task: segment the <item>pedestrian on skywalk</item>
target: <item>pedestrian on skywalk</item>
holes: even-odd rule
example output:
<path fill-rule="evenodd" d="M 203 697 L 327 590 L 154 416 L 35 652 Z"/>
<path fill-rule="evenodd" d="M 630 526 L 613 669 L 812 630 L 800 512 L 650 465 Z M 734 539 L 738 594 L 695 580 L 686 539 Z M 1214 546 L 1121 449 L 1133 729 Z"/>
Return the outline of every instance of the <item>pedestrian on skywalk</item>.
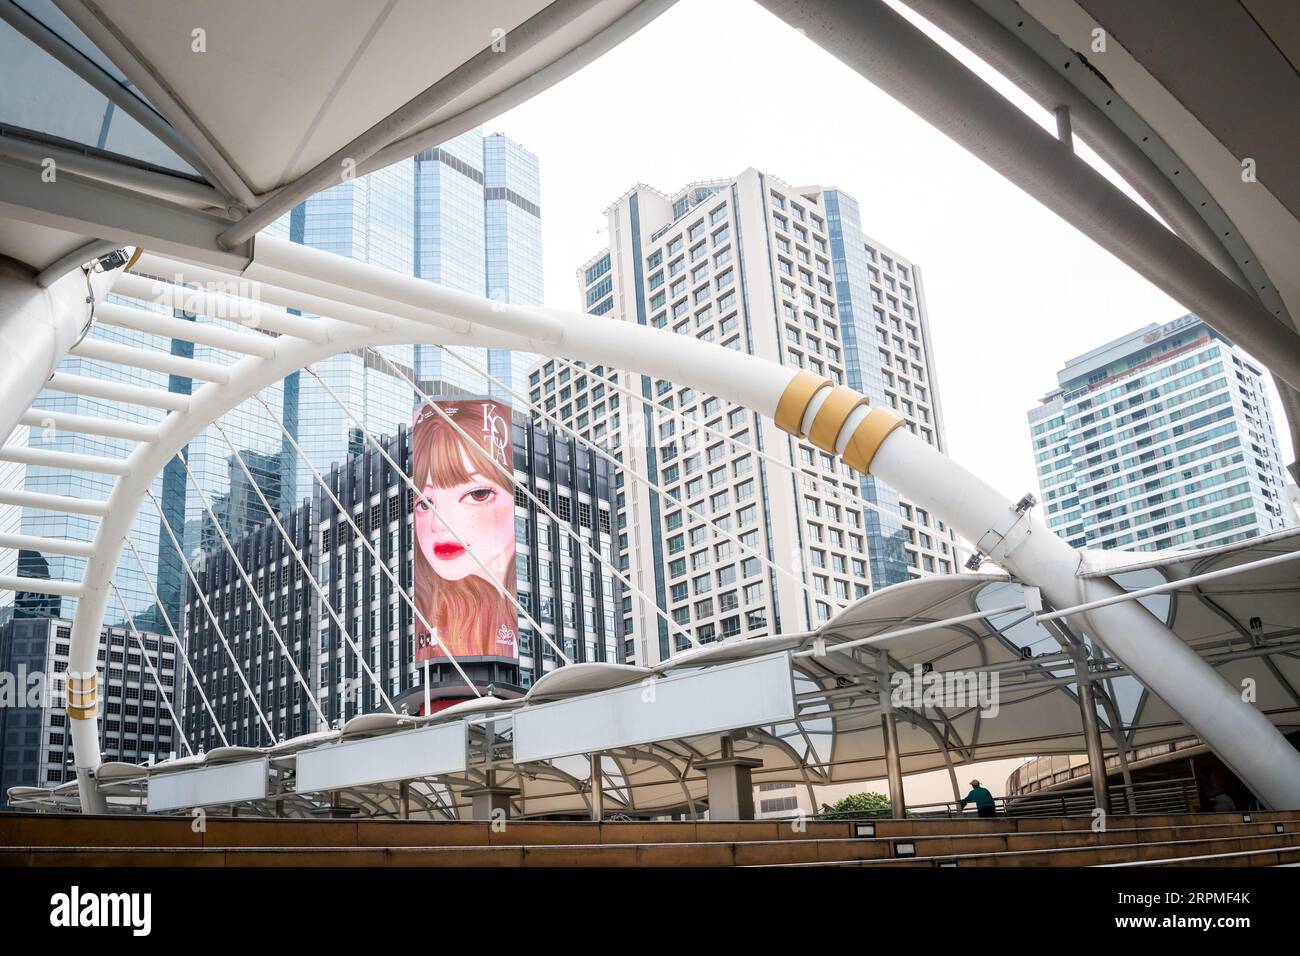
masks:
<path fill-rule="evenodd" d="M 981 786 L 980 781 L 975 779 L 970 782 L 971 790 L 967 796 L 960 801 L 961 808 L 964 809 L 967 803 L 974 803 L 979 817 L 995 817 L 995 801 L 989 790 Z"/>

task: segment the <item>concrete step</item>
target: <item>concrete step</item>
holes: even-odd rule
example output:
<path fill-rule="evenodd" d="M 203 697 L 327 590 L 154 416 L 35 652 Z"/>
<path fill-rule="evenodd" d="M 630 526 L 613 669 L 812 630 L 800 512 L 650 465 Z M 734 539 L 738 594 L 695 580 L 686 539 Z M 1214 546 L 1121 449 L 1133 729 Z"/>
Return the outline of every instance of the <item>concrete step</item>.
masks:
<path fill-rule="evenodd" d="M 1221 867 L 1243 867 L 1300 866 L 1300 847 L 1293 846 L 1282 848 L 1239 851 L 1213 855 L 1205 855 L 1176 858 L 1160 858 L 1115 864 L 1105 864 L 1110 867 L 1148 867 L 1153 866 L 1202 867 L 1206 866 Z"/>
<path fill-rule="evenodd" d="M 962 852 L 948 854 L 920 853 L 910 858 L 878 858 L 839 862 L 801 863 L 795 865 L 902 866 L 1053 866 L 1076 867 L 1147 863 L 1151 865 L 1170 865 L 1181 860 L 1208 860 L 1233 854 L 1260 854 L 1261 865 L 1274 865 L 1269 854 L 1283 854 L 1288 861 L 1291 854 L 1300 853 L 1300 833 L 1242 835 L 1199 839 L 1100 844 L 1081 847 L 1057 847 L 996 851 L 973 851 L 968 847 Z M 1203 862 L 1198 865 L 1215 865 Z"/>
<path fill-rule="evenodd" d="M 567 822 L 511 821 L 502 829 L 483 822 L 441 822 L 361 819 L 341 820 L 235 818 L 209 815 L 201 833 L 192 817 L 0 813 L 0 846 L 62 846 L 190 848 L 291 847 L 442 847 L 690 844 L 855 839 L 859 825 L 846 821 L 808 821 L 800 828 L 787 821 L 713 822 Z M 1052 845 L 1093 845 L 1091 818 L 1026 818 L 873 821 L 871 825 L 876 839 L 1010 837 L 1020 840 L 1001 849 L 1032 849 L 1036 840 L 1052 838 Z M 1241 813 L 1183 815 L 1111 816 L 1105 821 L 1108 835 L 1131 831 L 1134 841 L 1156 841 L 1192 827 L 1187 833 L 1223 826 L 1270 827 L 1277 822 L 1289 829 L 1300 829 L 1300 812 L 1252 812 L 1252 824 L 1242 824 Z"/>
<path fill-rule="evenodd" d="M 1239 832 L 1178 840 L 1126 840 L 1123 833 L 1092 833 L 1092 843 L 1080 846 L 1055 846 L 1045 834 L 1036 846 L 1009 845 L 1018 836 L 858 839 L 852 838 L 694 843 L 349 847 L 315 846 L 232 847 L 14 846 L 0 849 L 0 865 L 11 866 L 492 866 L 733 866 L 884 865 L 1080 866 L 1212 856 L 1220 854 L 1300 848 L 1300 833 Z"/>

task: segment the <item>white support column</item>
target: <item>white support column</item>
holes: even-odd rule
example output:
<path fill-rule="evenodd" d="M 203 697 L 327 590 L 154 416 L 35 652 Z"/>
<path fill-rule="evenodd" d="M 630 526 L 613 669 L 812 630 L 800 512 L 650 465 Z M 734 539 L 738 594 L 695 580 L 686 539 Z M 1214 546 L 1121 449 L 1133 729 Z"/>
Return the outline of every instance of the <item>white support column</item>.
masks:
<path fill-rule="evenodd" d="M 0 440 L 9 435 L 28 406 L 65 355 L 89 326 L 93 312 L 93 303 L 105 295 L 115 274 L 110 272 L 89 274 L 78 267 L 45 287 L 37 285 L 37 275 L 12 260 L 0 260 L 0 354 L 4 355 L 5 371 L 0 377 Z"/>
<path fill-rule="evenodd" d="M 696 762 L 694 767 L 705 771 L 710 821 L 736 821 L 751 820 L 755 819 L 752 772 L 755 768 L 762 766 L 762 761 L 754 758 L 737 757 L 734 752 L 734 741 L 730 733 L 721 737 L 721 757 L 714 759 Z"/>
<path fill-rule="evenodd" d="M 1097 713 L 1097 703 L 1095 696 L 1092 676 L 1088 668 L 1086 656 L 1081 648 L 1074 646 L 1072 650 L 1077 680 L 1078 699 L 1085 738 L 1094 803 L 1094 807 L 1103 809 L 1107 813 L 1111 812 L 1111 807 L 1107 772 Z"/>

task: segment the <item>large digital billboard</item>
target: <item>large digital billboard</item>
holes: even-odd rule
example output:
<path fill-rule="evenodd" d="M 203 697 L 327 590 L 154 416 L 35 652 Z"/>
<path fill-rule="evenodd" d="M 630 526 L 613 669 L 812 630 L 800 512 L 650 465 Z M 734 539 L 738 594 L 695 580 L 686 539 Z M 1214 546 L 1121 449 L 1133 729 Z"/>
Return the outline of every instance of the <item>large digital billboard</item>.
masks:
<path fill-rule="evenodd" d="M 513 473 L 511 407 L 493 399 L 447 399 L 416 409 L 412 433 L 412 477 L 427 501 L 415 496 L 415 602 L 422 616 L 436 630 L 438 639 L 458 659 L 518 657 L 518 616 L 512 600 L 516 590 L 516 549 L 513 486 L 506 476 Z M 416 662 L 445 659 L 446 653 L 418 617 L 416 621 Z"/>

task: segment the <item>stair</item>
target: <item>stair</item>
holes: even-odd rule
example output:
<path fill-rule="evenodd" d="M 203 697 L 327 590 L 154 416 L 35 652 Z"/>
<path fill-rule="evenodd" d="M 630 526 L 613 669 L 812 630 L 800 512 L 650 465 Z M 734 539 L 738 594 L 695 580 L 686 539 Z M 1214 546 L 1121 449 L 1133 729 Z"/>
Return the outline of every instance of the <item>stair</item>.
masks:
<path fill-rule="evenodd" d="M 1248 824 L 1240 813 L 1109 817 L 1106 832 L 1093 832 L 1087 817 L 903 820 L 874 821 L 874 836 L 859 836 L 856 823 L 810 821 L 800 830 L 787 821 L 613 823 L 516 821 L 497 828 L 488 823 L 358 819 L 316 820 L 208 817 L 203 832 L 196 832 L 191 817 L 97 816 L 15 813 L 0 814 L 0 866 L 80 867 L 115 866 L 954 866 L 1233 865 L 1275 865 L 1300 862 L 1300 812 L 1253 812 Z"/>

